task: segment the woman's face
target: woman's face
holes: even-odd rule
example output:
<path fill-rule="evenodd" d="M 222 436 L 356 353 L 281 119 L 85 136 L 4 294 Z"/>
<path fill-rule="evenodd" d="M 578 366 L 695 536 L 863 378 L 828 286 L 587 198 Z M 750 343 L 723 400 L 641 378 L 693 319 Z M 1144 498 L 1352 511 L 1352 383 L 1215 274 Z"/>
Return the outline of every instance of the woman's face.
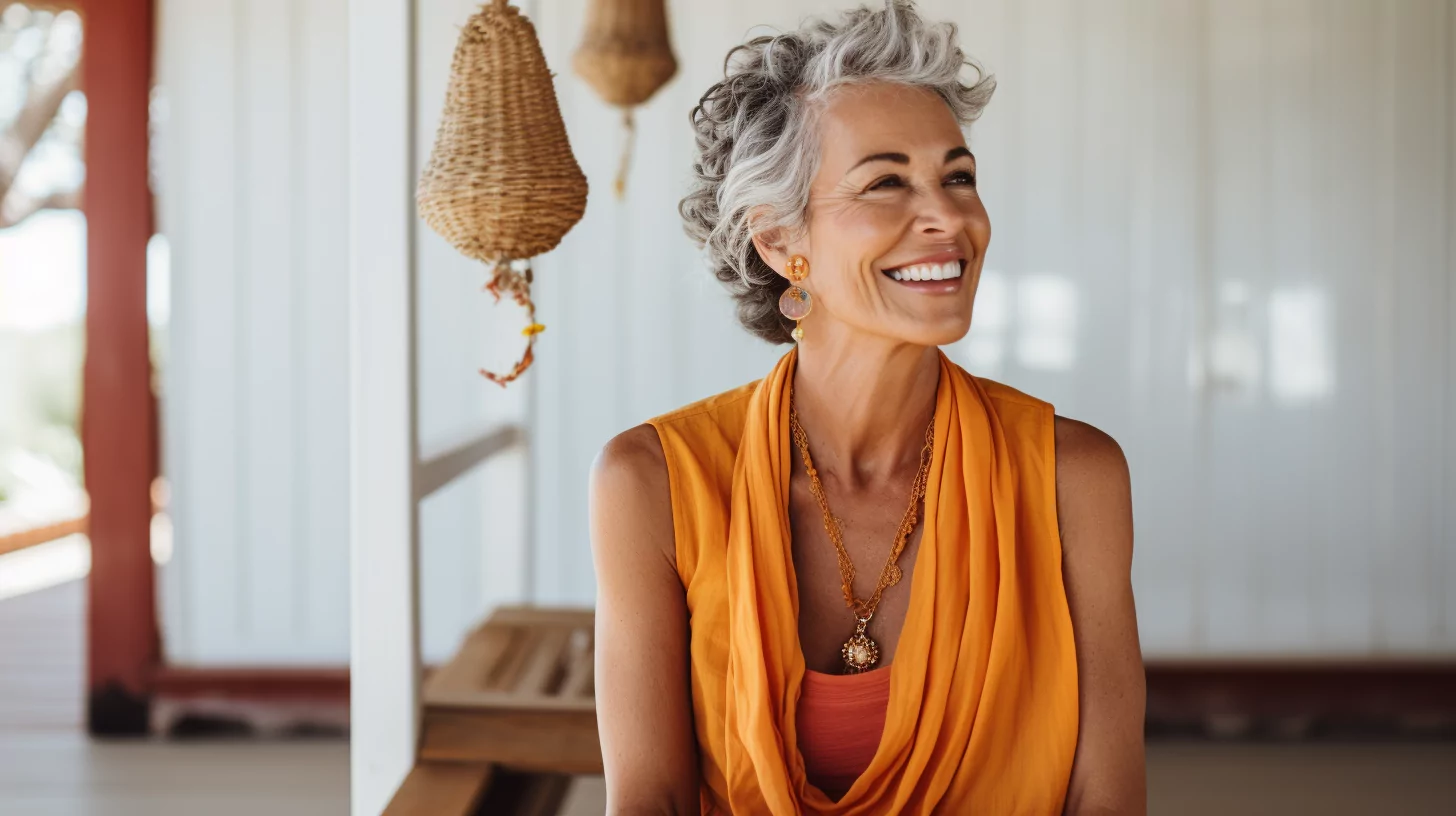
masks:
<path fill-rule="evenodd" d="M 813 296 L 815 308 L 803 324 L 808 337 L 832 338 L 845 329 L 927 347 L 959 341 L 969 329 L 974 297 L 990 235 L 990 224 L 976 187 L 976 165 L 949 107 L 931 91 L 883 82 L 843 88 L 832 97 L 822 114 L 820 167 L 811 187 L 806 233 L 794 238 L 770 261 L 782 274 L 786 257 L 799 253 L 809 261 L 809 276 L 802 284 Z"/>

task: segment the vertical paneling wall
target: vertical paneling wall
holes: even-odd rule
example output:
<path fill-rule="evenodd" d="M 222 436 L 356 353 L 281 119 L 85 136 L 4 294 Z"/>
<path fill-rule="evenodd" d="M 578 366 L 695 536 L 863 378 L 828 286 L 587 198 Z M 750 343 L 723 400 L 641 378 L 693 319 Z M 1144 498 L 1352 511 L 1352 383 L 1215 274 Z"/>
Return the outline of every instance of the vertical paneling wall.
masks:
<path fill-rule="evenodd" d="M 347 37 L 345 0 L 164 0 L 161 4 L 159 134 L 161 226 L 171 245 L 172 326 L 163 400 L 166 470 L 171 482 L 176 549 L 162 573 L 164 643 L 169 661 L 192 664 L 342 664 L 348 658 L 348 568 Z M 476 469 L 420 503 L 422 641 L 426 660 L 442 660 L 487 607 L 525 594 L 526 456 L 519 450 Z M 477 376 L 489 341 L 480 272 L 422 226 L 418 241 L 418 383 L 420 445 L 423 457 L 441 453 L 501 422 L 522 418 L 528 390 L 504 392 Z M 420 2 L 417 71 L 419 164 L 429 152 L 457 30 L 470 5 Z"/>
<path fill-rule="evenodd" d="M 1456 227 L 1456 6 L 1449 0 L 1156 0 L 1124 0 L 1090 6 L 1070 0 L 940 0 L 919 4 L 926 15 L 959 23 L 963 45 L 998 74 L 1000 90 L 970 137 L 995 232 L 970 336 L 950 352 L 973 371 L 1013 384 L 1113 433 L 1127 451 L 1134 477 L 1138 544 L 1135 577 L 1144 647 L 1150 656 L 1451 654 L 1456 648 Z M 676 211 L 693 158 L 687 111 L 721 72 L 723 54 L 748 36 L 843 6 L 830 2 L 670 4 L 680 75 L 638 114 L 637 158 L 625 202 L 609 192 L 622 138 L 617 116 L 569 71 L 585 0 L 541 0 L 536 16 L 575 149 L 593 186 L 586 218 L 539 267 L 542 336 L 534 379 L 534 592 L 543 602 L 588 601 L 592 595 L 585 499 L 590 461 L 609 436 L 664 410 L 759 377 L 779 353 L 736 328 L 729 303 L 682 234 Z"/>
<path fill-rule="evenodd" d="M 171 245 L 172 327 L 163 395 L 165 467 L 171 486 L 176 551 L 162 573 L 164 641 L 168 659 L 180 663 L 321 663 L 347 660 L 347 479 L 346 120 L 346 43 L 343 0 L 188 0 L 160 4 L 159 83 L 167 114 L 159 130 L 161 229 Z"/>
<path fill-rule="evenodd" d="M 1001 90 L 971 136 L 995 233 L 971 337 L 950 351 L 974 371 L 1018 385 L 1115 434 L 1134 469 L 1138 531 L 1136 577 L 1145 646 L 1150 655 L 1449 653 L 1456 644 L 1456 283 L 1456 13 L 1448 0 L 1388 4 L 1367 0 L 1123 0 L 1090 9 L 1071 0 L 922 2 L 926 14 L 959 22 L 965 46 L 997 72 Z M 162 226 L 172 245 L 173 345 L 164 387 L 166 462 L 172 485 L 177 552 L 162 576 L 168 657 L 184 663 L 342 662 L 347 645 L 346 553 L 345 54 L 343 0 L 162 2 Z M 446 654 L 465 625 L 491 604 L 529 595 L 545 602 L 590 601 L 593 583 L 586 539 L 586 479 L 592 455 L 613 434 L 659 412 L 762 375 L 779 353 L 736 328 L 729 303 L 682 234 L 675 208 L 693 160 L 686 113 L 717 75 L 727 49 L 751 34 L 840 6 L 817 2 L 672 5 L 680 75 L 638 115 L 638 146 L 627 200 L 609 192 L 622 140 L 618 117 L 569 72 L 585 0 L 543 0 L 526 6 L 538 25 L 576 151 L 594 186 L 586 218 L 538 268 L 542 361 L 520 389 L 482 387 L 474 368 L 509 364 L 519 318 L 476 294 L 484 273 L 422 227 L 419 238 L 420 435 L 427 456 L 497 423 L 530 416 L 533 450 L 491 463 L 421 505 L 424 640 L 427 659 Z M 420 0 L 417 161 L 428 155 L 457 27 L 475 6 L 461 0 Z"/>

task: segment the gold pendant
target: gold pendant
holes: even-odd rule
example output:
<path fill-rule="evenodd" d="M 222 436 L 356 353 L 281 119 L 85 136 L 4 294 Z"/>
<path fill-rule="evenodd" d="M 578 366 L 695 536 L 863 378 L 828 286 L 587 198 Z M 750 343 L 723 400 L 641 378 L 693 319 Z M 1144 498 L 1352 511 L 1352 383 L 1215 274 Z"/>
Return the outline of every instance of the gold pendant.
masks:
<path fill-rule="evenodd" d="M 858 618 L 855 634 L 845 642 L 842 648 L 842 656 L 845 662 L 846 673 L 859 673 L 869 670 L 879 659 L 878 645 L 864 633 L 870 618 Z"/>

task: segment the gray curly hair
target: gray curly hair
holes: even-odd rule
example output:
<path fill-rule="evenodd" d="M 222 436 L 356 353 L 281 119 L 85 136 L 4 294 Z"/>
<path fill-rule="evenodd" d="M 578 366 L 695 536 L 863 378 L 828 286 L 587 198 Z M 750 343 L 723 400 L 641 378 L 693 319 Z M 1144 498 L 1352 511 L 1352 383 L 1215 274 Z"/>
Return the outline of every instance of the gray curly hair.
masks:
<path fill-rule="evenodd" d="M 778 299 L 789 283 L 766 264 L 752 243 L 752 232 L 781 228 L 790 236 L 805 228 L 809 191 L 819 161 L 818 115 L 829 92 L 841 86 L 880 80 L 928 89 L 942 98 L 964 129 L 977 119 L 994 91 L 995 79 L 959 49 L 954 23 L 926 24 L 908 0 L 888 0 L 881 10 L 862 7 L 846 12 L 838 23 L 812 17 L 795 31 L 757 37 L 730 50 L 725 60 L 724 79 L 710 87 L 690 114 L 698 152 L 691 189 L 678 206 L 688 234 L 705 251 L 713 271 L 735 298 L 740 321 L 750 332 L 772 343 L 790 343 L 792 324 L 778 312 Z M 976 74 L 968 85 L 959 76 L 967 64 Z"/>

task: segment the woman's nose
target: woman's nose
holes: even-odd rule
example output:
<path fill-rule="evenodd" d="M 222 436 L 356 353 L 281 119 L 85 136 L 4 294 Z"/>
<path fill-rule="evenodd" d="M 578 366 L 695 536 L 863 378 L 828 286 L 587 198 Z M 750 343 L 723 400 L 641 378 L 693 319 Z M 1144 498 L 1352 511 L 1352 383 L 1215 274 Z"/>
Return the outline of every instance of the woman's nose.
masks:
<path fill-rule="evenodd" d="M 937 185 L 923 192 L 917 199 L 917 229 L 923 232 L 932 233 L 957 234 L 966 228 L 966 215 L 949 191 Z"/>

